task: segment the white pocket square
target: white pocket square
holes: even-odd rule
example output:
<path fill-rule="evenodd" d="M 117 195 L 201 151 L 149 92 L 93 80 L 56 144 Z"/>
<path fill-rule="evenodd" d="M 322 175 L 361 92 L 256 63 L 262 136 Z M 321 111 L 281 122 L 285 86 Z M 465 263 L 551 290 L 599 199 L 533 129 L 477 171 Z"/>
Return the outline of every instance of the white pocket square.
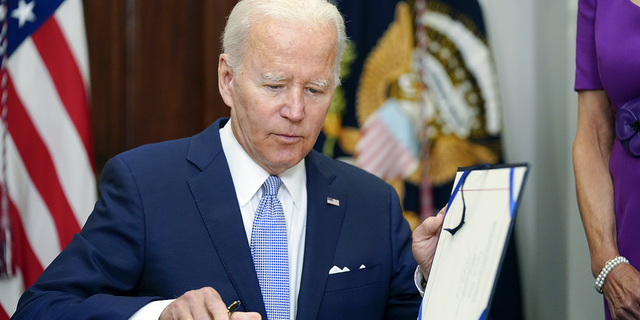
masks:
<path fill-rule="evenodd" d="M 342 269 L 337 266 L 333 266 L 329 271 L 329 274 L 335 274 L 339 273 L 348 272 L 351 270 L 347 267 L 346 266 L 343 268 Z"/>

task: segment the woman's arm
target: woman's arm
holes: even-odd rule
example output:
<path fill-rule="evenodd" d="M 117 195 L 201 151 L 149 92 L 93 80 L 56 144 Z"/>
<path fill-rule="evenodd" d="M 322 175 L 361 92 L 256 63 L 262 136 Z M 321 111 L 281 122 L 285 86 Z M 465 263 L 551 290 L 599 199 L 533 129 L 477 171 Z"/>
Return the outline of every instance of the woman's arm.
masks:
<path fill-rule="evenodd" d="M 578 126 L 573 148 L 573 158 L 578 204 L 590 251 L 592 273 L 596 278 L 608 260 L 619 255 L 616 238 L 616 222 L 614 204 L 613 184 L 609 171 L 609 162 L 612 148 L 615 137 L 614 119 L 609 98 L 603 90 L 594 90 L 592 91 L 580 91 L 578 95 Z M 640 319 L 640 273 L 631 265 L 623 263 L 615 267 L 608 275 L 603 286 L 603 291 L 613 319 Z"/>
<path fill-rule="evenodd" d="M 578 92 L 578 122 L 577 131 L 573 147 L 573 159 L 577 196 L 580 212 L 587 238 L 591 257 L 591 270 L 595 278 L 608 260 L 618 255 L 618 250 L 616 242 L 616 227 L 613 194 L 613 185 L 609 170 L 609 162 L 615 134 L 614 127 L 614 119 L 609 98 L 603 90 L 591 90 Z"/>

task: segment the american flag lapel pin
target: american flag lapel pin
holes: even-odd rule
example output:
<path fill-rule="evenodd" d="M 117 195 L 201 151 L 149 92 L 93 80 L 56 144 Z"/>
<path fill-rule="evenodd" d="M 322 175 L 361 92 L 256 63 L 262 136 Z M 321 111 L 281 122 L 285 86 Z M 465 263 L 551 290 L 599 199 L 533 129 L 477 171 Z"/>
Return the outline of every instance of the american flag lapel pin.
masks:
<path fill-rule="evenodd" d="M 341 202 L 337 199 L 331 197 L 327 197 L 327 204 L 328 204 L 332 205 L 337 206 L 339 207 L 340 203 Z"/>

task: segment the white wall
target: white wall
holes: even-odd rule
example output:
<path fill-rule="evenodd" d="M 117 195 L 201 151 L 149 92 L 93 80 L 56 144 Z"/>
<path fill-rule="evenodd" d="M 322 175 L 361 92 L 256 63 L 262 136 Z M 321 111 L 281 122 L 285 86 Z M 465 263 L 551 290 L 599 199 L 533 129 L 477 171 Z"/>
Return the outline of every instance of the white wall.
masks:
<path fill-rule="evenodd" d="M 576 127 L 577 111 L 577 96 L 573 90 L 575 47 L 575 27 L 577 0 L 484 0 L 485 17 L 499 77 L 504 115 L 503 143 L 507 162 L 530 162 L 532 168 L 517 218 L 516 231 L 521 270 L 526 319 L 603 319 L 602 297 L 594 291 L 586 240 L 576 204 L 573 173 L 571 161 L 571 148 Z"/>

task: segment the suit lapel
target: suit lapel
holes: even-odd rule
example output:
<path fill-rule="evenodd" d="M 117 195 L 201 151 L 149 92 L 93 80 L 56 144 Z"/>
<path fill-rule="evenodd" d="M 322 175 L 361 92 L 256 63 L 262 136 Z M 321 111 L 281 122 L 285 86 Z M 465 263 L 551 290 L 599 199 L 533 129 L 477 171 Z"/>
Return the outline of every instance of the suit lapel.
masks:
<path fill-rule="evenodd" d="M 330 185 L 336 177 L 332 172 L 322 172 L 324 157 L 311 150 L 306 162 L 308 203 L 307 210 L 307 227 L 305 243 L 304 260 L 300 290 L 298 300 L 297 320 L 315 319 L 317 315 L 323 295 L 329 271 L 333 264 L 333 259 L 346 208 L 347 200 L 347 194 Z M 328 203 L 328 197 L 339 200 L 339 206 Z"/>
<path fill-rule="evenodd" d="M 210 237 L 215 247 L 221 261 L 245 309 L 261 313 L 264 317 L 266 313 L 258 281 L 253 264 L 252 258 L 239 207 L 228 165 L 221 146 L 218 130 L 223 124 L 219 120 L 200 134 L 193 137 L 188 157 L 189 161 L 199 167 L 202 171 L 187 181 Z"/>
<path fill-rule="evenodd" d="M 259 312 L 265 320 L 266 313 L 243 223 L 227 161 L 222 151 L 218 129 L 225 123 L 218 120 L 206 130 L 192 138 L 188 159 L 202 171 L 187 181 L 208 232 L 226 272 L 246 310 Z M 306 159 L 307 187 L 308 204 L 307 209 L 307 225 L 303 268 L 296 320 L 310 320 L 316 318 L 324 292 L 329 270 L 333 265 L 333 259 L 347 204 L 347 194 L 331 184 L 336 177 L 333 172 L 329 172 L 323 164 L 324 156 L 312 150 Z M 329 197 L 340 200 L 339 206 L 327 203 Z"/>

